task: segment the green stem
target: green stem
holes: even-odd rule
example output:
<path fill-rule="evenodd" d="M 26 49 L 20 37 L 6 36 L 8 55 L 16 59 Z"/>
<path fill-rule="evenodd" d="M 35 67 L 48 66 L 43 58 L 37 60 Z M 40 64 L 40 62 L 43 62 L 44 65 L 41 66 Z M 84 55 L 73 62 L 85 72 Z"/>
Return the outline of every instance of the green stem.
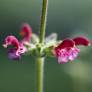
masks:
<path fill-rule="evenodd" d="M 36 89 L 37 87 L 36 91 L 39 92 L 43 92 L 43 83 L 44 79 L 43 81 L 44 75 L 44 57 L 41 57 L 39 54 L 36 61 L 36 72 L 37 76 L 36 74 L 37 81 L 37 85 Z M 43 0 L 42 7 L 42 12 L 41 19 L 40 32 L 39 40 L 41 40 L 39 42 L 41 45 L 42 46 L 43 42 L 44 44 L 45 35 L 46 25 L 47 15 L 48 1 L 49 0 Z M 44 52 L 39 53 L 41 54 Z M 40 47 L 41 50 L 42 47 Z"/>
<path fill-rule="evenodd" d="M 44 42 L 45 34 L 46 26 L 47 14 L 48 2 L 48 0 L 43 0 L 42 7 L 42 12 L 41 19 L 40 32 L 40 43 L 42 44 Z"/>
<path fill-rule="evenodd" d="M 36 76 L 37 80 L 36 79 L 37 83 L 36 88 L 36 92 L 43 92 L 43 84 L 44 72 L 44 57 L 38 57 L 36 61 L 36 74 L 37 72 Z"/>

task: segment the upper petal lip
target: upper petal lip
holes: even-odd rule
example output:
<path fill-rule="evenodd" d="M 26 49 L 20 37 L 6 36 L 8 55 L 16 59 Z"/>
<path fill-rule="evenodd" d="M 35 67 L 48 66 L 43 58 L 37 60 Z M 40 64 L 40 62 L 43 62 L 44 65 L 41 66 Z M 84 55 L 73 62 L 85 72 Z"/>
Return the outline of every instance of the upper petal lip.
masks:
<path fill-rule="evenodd" d="M 91 44 L 91 43 L 89 39 L 83 36 L 81 36 L 73 38 L 73 40 L 75 43 L 75 45 L 79 45 L 90 46 Z"/>

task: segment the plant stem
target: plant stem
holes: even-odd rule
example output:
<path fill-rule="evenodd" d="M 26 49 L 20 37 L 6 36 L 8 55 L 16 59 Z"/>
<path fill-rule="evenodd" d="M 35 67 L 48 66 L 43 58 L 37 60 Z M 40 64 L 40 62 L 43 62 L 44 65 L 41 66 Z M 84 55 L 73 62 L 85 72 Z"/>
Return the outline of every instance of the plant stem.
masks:
<path fill-rule="evenodd" d="M 36 75 L 37 81 L 36 79 L 37 83 L 37 87 L 36 85 L 37 88 L 36 91 L 39 92 L 43 92 L 43 83 L 44 79 L 43 81 L 44 77 L 44 57 L 38 56 L 36 62 Z M 41 40 L 39 42 L 41 45 L 42 46 L 43 42 L 44 44 L 45 35 L 46 25 L 47 15 L 48 1 L 49 0 L 43 0 L 42 5 L 42 12 L 41 19 L 40 32 L 39 40 Z M 43 53 L 42 51 L 41 53 Z M 42 48 L 42 47 L 41 47 L 41 48 Z"/>
<path fill-rule="evenodd" d="M 43 44 L 45 36 L 46 25 L 47 15 L 48 4 L 48 0 L 43 0 L 42 7 L 42 12 L 41 19 L 40 32 L 40 43 Z"/>
<path fill-rule="evenodd" d="M 36 74 L 37 72 L 36 76 L 37 80 L 36 79 L 37 83 L 36 88 L 36 92 L 43 92 L 43 84 L 44 72 L 44 57 L 38 57 L 36 61 Z"/>

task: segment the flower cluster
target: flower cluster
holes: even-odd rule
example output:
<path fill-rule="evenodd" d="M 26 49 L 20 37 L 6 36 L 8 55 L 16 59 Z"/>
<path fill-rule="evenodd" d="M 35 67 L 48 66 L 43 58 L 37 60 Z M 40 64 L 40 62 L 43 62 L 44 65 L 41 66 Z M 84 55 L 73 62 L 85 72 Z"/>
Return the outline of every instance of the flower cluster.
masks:
<path fill-rule="evenodd" d="M 32 31 L 31 27 L 27 24 L 26 23 L 22 25 L 20 34 L 23 38 L 23 39 L 19 41 L 15 36 L 11 35 L 10 35 L 5 38 L 3 46 L 6 48 L 8 48 L 6 47 L 10 45 L 14 46 L 14 48 L 10 48 L 8 51 L 8 57 L 11 59 L 15 60 L 19 60 L 20 59 L 22 54 L 28 51 L 27 50 L 27 49 L 25 45 L 26 42 L 30 43 L 30 40 L 32 35 Z"/>
<path fill-rule="evenodd" d="M 90 46 L 91 43 L 88 38 L 82 36 L 71 39 L 64 39 L 64 40 L 59 42 L 55 40 L 57 39 L 57 37 L 56 33 L 52 33 L 50 36 L 46 37 L 45 42 L 44 40 L 44 44 L 41 48 L 43 49 L 43 51 L 47 50 L 48 51 L 58 59 L 58 62 L 59 64 L 66 63 L 69 61 L 72 62 L 70 61 L 74 61 L 74 59 L 76 59 L 80 51 L 80 50 L 77 46 L 83 45 L 84 46 Z M 15 60 L 19 60 L 24 53 L 29 52 L 29 50 L 33 48 L 34 47 L 36 51 L 37 49 L 38 44 L 39 46 L 39 40 L 38 36 L 32 33 L 32 30 L 30 26 L 28 25 L 30 24 L 24 23 L 21 28 L 21 30 L 20 35 L 22 36 L 22 40 L 19 41 L 15 36 L 11 35 L 10 35 L 5 38 L 3 46 L 6 48 L 7 48 L 7 46 L 11 45 L 15 47 L 8 49 L 8 57 L 11 59 Z M 48 52 L 47 53 L 45 52 L 45 54 L 48 54 Z M 27 48 L 29 47 L 30 49 Z M 33 39 L 33 43 L 32 41 Z M 53 48 L 50 48 L 51 47 Z"/>

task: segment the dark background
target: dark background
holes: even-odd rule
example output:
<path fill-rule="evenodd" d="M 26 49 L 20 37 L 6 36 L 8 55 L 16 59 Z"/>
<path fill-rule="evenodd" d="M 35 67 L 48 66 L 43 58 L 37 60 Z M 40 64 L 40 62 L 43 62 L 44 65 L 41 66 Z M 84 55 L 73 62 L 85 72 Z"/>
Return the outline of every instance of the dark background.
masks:
<path fill-rule="evenodd" d="M 7 35 L 12 34 L 19 38 L 19 33 L 21 24 L 25 22 L 29 23 L 32 27 L 33 31 L 34 32 L 38 34 L 39 32 L 40 21 L 41 11 L 41 0 L 0 0 L 0 40 L 1 38 L 0 45 L 0 92 L 35 92 L 35 63 L 34 59 L 30 56 L 23 56 L 21 60 L 22 61 L 13 61 L 8 59 L 7 56 L 6 49 L 2 48 L 2 43 L 4 39 Z M 45 92 L 92 92 L 92 48 L 91 46 L 86 48 L 82 47 L 80 48 L 81 52 L 78 57 L 73 64 L 69 63 L 61 65 L 57 64 L 57 60 L 53 58 L 47 58 L 45 64 Z M 48 16 L 46 34 L 47 35 L 53 32 L 57 32 L 59 36 L 58 39 L 63 39 L 67 37 L 73 37 L 79 35 L 84 35 L 88 37 L 90 39 L 92 39 L 92 0 L 49 0 Z"/>

